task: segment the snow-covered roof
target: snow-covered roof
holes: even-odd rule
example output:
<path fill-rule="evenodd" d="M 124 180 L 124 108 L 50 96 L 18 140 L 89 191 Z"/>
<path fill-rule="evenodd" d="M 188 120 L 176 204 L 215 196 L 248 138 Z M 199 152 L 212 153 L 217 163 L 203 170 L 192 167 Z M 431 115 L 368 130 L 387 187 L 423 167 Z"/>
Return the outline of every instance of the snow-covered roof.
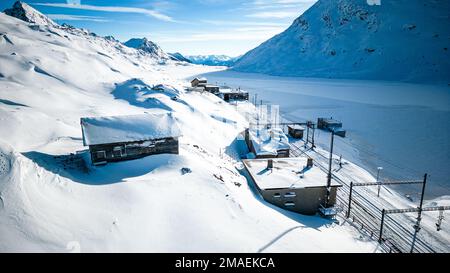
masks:
<path fill-rule="evenodd" d="M 220 93 L 226 94 L 227 93 L 247 93 L 249 92 L 241 89 L 240 89 L 224 88 L 220 87 Z"/>
<path fill-rule="evenodd" d="M 181 136 L 181 132 L 177 124 L 176 120 L 171 113 L 166 114 L 152 114 L 130 115 L 121 116 L 99 117 L 95 117 L 81 118 L 81 124 L 83 136 L 83 142 L 84 146 L 111 143 L 128 142 L 141 141 L 171 137 L 177 137 Z"/>
<path fill-rule="evenodd" d="M 207 82 L 207 79 L 203 77 L 199 78 L 195 77 L 197 78 L 195 78 L 190 82 L 194 82 L 192 81 L 197 80 L 201 82 Z"/>
<path fill-rule="evenodd" d="M 290 149 L 288 138 L 280 128 L 273 128 L 267 129 L 265 128 L 261 129 L 253 128 L 249 128 L 249 137 L 253 144 L 255 151 L 257 155 L 277 155 L 279 150 Z"/>
<path fill-rule="evenodd" d="M 267 159 L 245 159 L 243 161 L 258 187 L 262 189 L 293 188 L 291 189 L 301 188 L 322 187 L 326 187 L 327 183 L 327 173 L 315 166 L 306 169 L 307 163 L 307 157 L 295 157 L 293 158 L 273 158 L 273 167 L 269 172 L 267 169 Z M 342 186 L 334 180 L 331 180 L 331 187 L 337 187 Z"/>
<path fill-rule="evenodd" d="M 305 127 L 297 124 L 292 124 L 294 125 L 289 125 L 287 126 L 295 130 L 305 130 Z"/>

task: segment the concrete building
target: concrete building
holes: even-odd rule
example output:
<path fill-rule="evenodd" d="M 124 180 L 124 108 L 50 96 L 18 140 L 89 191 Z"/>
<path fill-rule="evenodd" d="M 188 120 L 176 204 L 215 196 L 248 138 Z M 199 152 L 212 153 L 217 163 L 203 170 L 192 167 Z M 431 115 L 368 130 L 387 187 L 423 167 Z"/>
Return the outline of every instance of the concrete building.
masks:
<path fill-rule="evenodd" d="M 327 174 L 310 163 L 306 157 L 297 157 L 293 158 L 255 159 L 243 159 L 245 168 L 249 174 L 254 184 L 262 196 L 266 201 L 284 209 L 308 215 L 313 215 L 317 213 L 321 207 L 325 205 L 327 193 Z M 343 186 L 332 180 L 330 199 L 329 205 L 334 205 L 336 201 L 337 187 Z"/>

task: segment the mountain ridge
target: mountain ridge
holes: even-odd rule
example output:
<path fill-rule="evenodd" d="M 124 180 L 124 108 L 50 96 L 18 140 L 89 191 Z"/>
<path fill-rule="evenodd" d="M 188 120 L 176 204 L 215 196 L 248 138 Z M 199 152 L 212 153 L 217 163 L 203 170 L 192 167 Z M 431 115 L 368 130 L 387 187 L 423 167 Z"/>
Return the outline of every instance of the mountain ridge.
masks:
<path fill-rule="evenodd" d="M 364 0 L 346 0 L 328 1 L 320 0 L 295 20 L 289 28 L 246 53 L 232 66 L 235 71 L 260 73 L 281 76 L 290 76 L 384 80 L 449 82 L 450 63 L 448 53 L 450 32 L 449 15 L 445 13 L 450 9 L 449 3 L 445 1 L 422 1 L 416 0 L 382 1 L 380 5 L 370 5 Z"/>

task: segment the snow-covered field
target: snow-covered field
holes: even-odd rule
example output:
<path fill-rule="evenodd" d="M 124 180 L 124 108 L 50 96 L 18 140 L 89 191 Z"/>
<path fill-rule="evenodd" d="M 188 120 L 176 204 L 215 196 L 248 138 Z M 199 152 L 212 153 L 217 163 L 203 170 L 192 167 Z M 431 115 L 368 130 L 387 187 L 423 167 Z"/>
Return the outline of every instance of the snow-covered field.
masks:
<path fill-rule="evenodd" d="M 357 230 L 347 224 L 337 224 L 316 216 L 304 216 L 279 209 L 261 200 L 235 168 L 237 149 L 235 140 L 246 124 L 244 117 L 234 108 L 213 95 L 183 92 L 184 78 L 220 69 L 169 62 L 162 64 L 150 56 L 141 54 L 116 42 L 75 29 L 63 29 L 51 26 L 34 26 L 0 13 L 0 251 L 33 251 L 56 252 L 74 251 L 93 252 L 101 251 L 196 252 L 378 252 L 378 244 L 361 236 Z M 79 118 L 88 116 L 127 115 L 149 112 L 162 112 L 170 110 L 178 120 L 182 133 L 179 155 L 160 155 L 98 167 L 84 166 L 72 160 L 87 154 L 69 155 L 83 150 Z M 155 84 L 166 84 L 163 92 L 146 92 Z M 192 172 L 183 175 L 180 168 L 190 168 Z M 171 100 L 174 91 L 178 94 L 178 100 Z"/>
<path fill-rule="evenodd" d="M 430 199 L 441 197 L 440 200 L 449 198 L 440 196 L 450 195 L 450 141 L 450 87 L 446 85 L 429 85 L 392 82 L 279 77 L 229 71 L 217 71 L 201 74 L 211 81 L 242 88 L 249 91 L 252 98 L 256 93 L 258 101 L 280 105 L 280 111 L 284 117 L 292 121 L 311 120 L 316 121 L 318 117 L 332 117 L 342 121 L 347 133 L 346 139 L 336 138 L 335 153 L 363 166 L 375 176 L 379 165 L 384 168 L 380 174 L 382 179 L 420 179 L 426 171 L 430 175 L 426 198 Z M 316 129 L 317 142 L 326 149 L 329 145 L 330 134 Z M 406 194 L 410 194 L 413 199 L 417 199 L 420 188 L 401 186 L 398 190 Z"/>

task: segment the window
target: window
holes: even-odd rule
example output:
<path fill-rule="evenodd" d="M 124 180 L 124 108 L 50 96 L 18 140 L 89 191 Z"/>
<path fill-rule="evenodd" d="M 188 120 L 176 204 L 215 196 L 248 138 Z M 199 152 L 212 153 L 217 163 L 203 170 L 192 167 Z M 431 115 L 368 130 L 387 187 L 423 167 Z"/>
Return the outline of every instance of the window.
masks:
<path fill-rule="evenodd" d="M 295 203 L 291 201 L 288 201 L 283 204 L 287 207 L 291 207 L 295 206 Z"/>
<path fill-rule="evenodd" d="M 273 197 L 276 198 L 280 198 L 281 196 L 281 194 L 279 193 L 274 193 Z"/>
<path fill-rule="evenodd" d="M 113 157 L 121 157 L 126 156 L 125 148 L 121 146 L 117 146 L 113 148 Z"/>
<path fill-rule="evenodd" d="M 296 196 L 296 193 L 294 192 L 288 192 L 284 194 L 284 197 L 288 198 L 292 198 Z"/>
<path fill-rule="evenodd" d="M 105 159 L 106 157 L 106 152 L 104 151 L 98 151 L 95 153 L 95 157 L 98 159 Z"/>

